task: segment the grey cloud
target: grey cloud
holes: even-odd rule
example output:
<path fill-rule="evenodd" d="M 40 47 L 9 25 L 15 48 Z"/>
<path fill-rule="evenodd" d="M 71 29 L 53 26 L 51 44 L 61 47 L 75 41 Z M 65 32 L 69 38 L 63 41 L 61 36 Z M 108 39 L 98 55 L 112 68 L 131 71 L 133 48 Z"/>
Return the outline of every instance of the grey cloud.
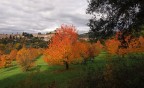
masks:
<path fill-rule="evenodd" d="M 77 27 L 77 29 L 81 32 L 88 31 L 89 29 L 86 25 L 90 16 L 86 15 L 85 12 L 85 11 L 87 7 L 87 1 L 85 0 L 0 0 L 0 33 L 12 32 L 16 33 L 17 32 L 24 32 L 22 31 L 31 32 L 43 32 L 52 31 L 54 30 L 62 24 L 72 24 Z"/>
<path fill-rule="evenodd" d="M 86 16 L 85 18 L 81 17 L 81 15 L 74 14 L 76 15 L 68 14 L 62 14 L 64 15 L 60 15 L 62 16 L 60 17 L 69 18 L 71 22 L 79 25 L 79 26 L 83 26 L 86 25 L 87 21 L 88 18 Z"/>

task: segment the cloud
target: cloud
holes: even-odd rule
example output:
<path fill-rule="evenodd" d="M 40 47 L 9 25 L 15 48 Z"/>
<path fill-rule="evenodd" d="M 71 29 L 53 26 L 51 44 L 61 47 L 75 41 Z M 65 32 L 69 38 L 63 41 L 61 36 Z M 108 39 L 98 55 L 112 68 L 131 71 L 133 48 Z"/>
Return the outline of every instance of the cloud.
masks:
<path fill-rule="evenodd" d="M 26 32 L 31 32 L 29 33 L 38 32 L 46 32 L 55 30 L 55 28 L 59 27 L 63 24 L 72 25 L 77 26 L 75 27 L 79 30 L 79 34 L 81 32 L 87 32 L 89 29 L 86 24 L 88 23 L 88 19 L 91 17 L 85 13 L 87 6 L 88 5 L 87 0 L 0 0 L 0 33 L 9 33 Z"/>

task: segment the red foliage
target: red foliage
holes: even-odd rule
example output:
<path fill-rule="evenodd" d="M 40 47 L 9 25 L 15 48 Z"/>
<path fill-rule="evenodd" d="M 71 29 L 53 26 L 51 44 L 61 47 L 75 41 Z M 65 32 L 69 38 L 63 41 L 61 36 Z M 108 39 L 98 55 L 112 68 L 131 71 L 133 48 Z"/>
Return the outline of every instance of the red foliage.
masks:
<path fill-rule="evenodd" d="M 121 33 L 117 33 L 115 37 L 116 38 L 106 40 L 105 44 L 106 44 L 107 51 L 111 54 L 115 54 L 122 55 L 122 56 L 129 53 L 133 53 L 144 52 L 144 45 L 143 47 L 144 43 L 144 38 L 142 36 L 138 37 L 135 37 L 131 35 L 124 36 L 124 39 L 122 41 L 118 39 L 120 38 L 117 37 L 121 36 Z"/>
<path fill-rule="evenodd" d="M 56 31 L 56 33 L 54 37 L 53 37 L 48 49 L 47 48 L 44 54 L 45 56 L 45 61 L 49 64 L 53 65 L 54 64 L 60 64 L 60 65 L 64 64 L 66 65 L 66 69 L 70 68 L 68 66 L 68 64 L 76 60 L 77 59 L 76 56 L 77 56 L 74 48 L 72 47 L 75 47 L 76 43 L 77 43 L 78 35 L 76 31 L 75 27 L 71 26 L 61 26 L 61 28 L 58 28 Z"/>

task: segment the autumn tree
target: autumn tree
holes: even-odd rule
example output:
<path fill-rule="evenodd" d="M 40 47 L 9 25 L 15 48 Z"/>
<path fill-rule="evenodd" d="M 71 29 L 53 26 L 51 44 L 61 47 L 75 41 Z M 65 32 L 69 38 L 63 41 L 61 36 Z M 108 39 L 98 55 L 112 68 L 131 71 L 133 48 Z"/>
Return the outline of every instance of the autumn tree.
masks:
<path fill-rule="evenodd" d="M 2 60 L 0 56 L 0 68 L 4 67 L 3 66 Z"/>
<path fill-rule="evenodd" d="M 78 59 L 76 56 L 77 52 L 72 52 L 74 51 L 73 46 L 75 46 L 76 43 L 78 38 L 78 35 L 74 26 L 72 26 L 62 25 L 61 27 L 57 29 L 54 37 L 52 37 L 52 39 L 50 43 L 48 48 L 46 50 L 44 54 L 45 56 L 45 61 L 49 64 L 53 65 L 54 64 L 60 64 L 60 65 L 64 64 L 67 70 L 68 68 L 69 70 L 69 64 L 74 61 Z"/>
<path fill-rule="evenodd" d="M 129 42 L 128 41 L 128 45 L 127 52 L 132 53 L 144 52 L 144 45 L 143 47 L 144 42 L 144 38 L 142 36 L 138 37 L 139 38 L 135 37 L 131 38 Z"/>
<path fill-rule="evenodd" d="M 90 43 L 89 43 L 85 41 L 79 41 L 79 43 L 78 41 L 74 47 L 73 48 L 75 53 L 76 51 L 77 56 L 82 58 L 84 63 L 86 64 L 86 62 L 90 57 L 90 52 L 89 54 L 90 50 Z"/>
<path fill-rule="evenodd" d="M 30 48 L 28 49 L 32 52 L 31 53 L 32 58 L 36 58 L 41 55 L 43 54 L 43 49 L 41 48 Z"/>
<path fill-rule="evenodd" d="M 99 42 L 95 43 L 83 42 L 80 43 L 82 44 L 78 47 L 82 47 L 78 50 L 81 50 L 80 56 L 81 55 L 87 58 L 84 59 L 92 60 L 93 61 L 96 56 L 101 52 L 102 48 L 102 46 L 98 44 L 101 44 Z"/>
<path fill-rule="evenodd" d="M 96 43 L 93 43 L 91 48 L 92 48 L 94 52 L 94 56 L 98 55 L 98 53 L 99 55 L 101 51 L 104 50 L 104 47 L 100 41 L 99 39 Z"/>
<path fill-rule="evenodd" d="M 9 57 L 9 55 L 2 55 L 0 58 L 0 63 L 1 67 L 2 67 L 6 68 L 11 66 L 12 64 L 11 65 L 12 61 Z"/>
<path fill-rule="evenodd" d="M 1 56 L 3 55 L 3 51 L 1 49 L 0 51 L 0 67 L 1 69 L 3 65 Z"/>
<path fill-rule="evenodd" d="M 12 60 L 10 58 L 9 54 L 5 54 L 4 51 L 0 50 L 0 68 L 6 68 L 11 66 L 12 64 Z"/>
<path fill-rule="evenodd" d="M 3 68 L 4 64 L 4 58 L 3 60 L 2 56 L 0 56 L 0 68 Z"/>
<path fill-rule="evenodd" d="M 134 36 L 130 34 L 129 35 L 121 36 L 123 34 L 119 32 L 120 33 L 116 33 L 116 36 L 111 39 L 107 39 L 105 42 L 106 47 L 108 52 L 111 54 L 116 54 L 122 56 L 123 56 L 129 53 L 135 53 L 144 52 L 144 47 L 143 46 L 144 42 L 144 38 L 142 36 L 138 37 Z M 123 37 L 122 41 L 121 38 L 121 37 Z"/>
<path fill-rule="evenodd" d="M 23 71 L 29 71 L 34 65 L 35 57 L 37 57 L 33 55 L 36 55 L 32 52 L 36 52 L 30 49 L 24 48 L 22 48 L 22 49 L 18 51 L 16 58 L 17 62 L 22 68 Z"/>
<path fill-rule="evenodd" d="M 6 54 L 1 51 L 0 52 L 1 52 L 0 57 L 0 67 L 2 67 L 6 68 L 12 66 L 12 62 L 15 58 L 16 59 L 17 50 L 12 50 L 10 54 Z"/>
<path fill-rule="evenodd" d="M 87 60 L 92 60 L 93 61 L 96 56 L 102 51 L 103 47 L 103 45 L 99 42 L 101 41 L 95 42 L 97 43 L 92 43 L 85 41 L 79 40 L 81 41 L 78 41 L 75 45 L 75 47 L 72 47 L 76 50 L 74 51 L 77 52 L 77 56 L 82 58 L 84 62 L 85 64 Z"/>
<path fill-rule="evenodd" d="M 120 45 L 120 41 L 116 39 L 108 39 L 108 41 L 107 39 L 105 43 L 107 51 L 111 54 L 118 54 L 118 50 Z"/>
<path fill-rule="evenodd" d="M 10 53 L 9 57 L 11 60 L 15 60 L 16 58 L 17 52 L 19 51 L 16 50 L 12 50 Z"/>

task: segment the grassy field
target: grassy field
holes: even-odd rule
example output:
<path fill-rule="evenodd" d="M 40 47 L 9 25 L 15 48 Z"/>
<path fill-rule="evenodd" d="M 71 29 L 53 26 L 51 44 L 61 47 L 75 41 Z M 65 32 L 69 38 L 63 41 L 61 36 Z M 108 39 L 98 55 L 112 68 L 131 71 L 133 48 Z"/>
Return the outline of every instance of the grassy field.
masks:
<path fill-rule="evenodd" d="M 64 70 L 66 69 L 62 66 L 48 66 L 47 63 L 44 62 L 43 57 L 43 56 L 38 57 L 35 63 L 36 63 L 36 67 L 30 71 L 28 72 L 22 72 L 22 71 L 18 65 L 14 61 L 13 64 L 15 66 L 9 67 L 11 68 L 0 69 L 0 88 L 52 88 L 48 85 L 52 85 L 55 86 L 55 84 L 57 88 L 67 88 L 68 86 L 73 84 L 72 80 L 79 78 L 77 79 L 82 78 L 88 74 L 93 74 L 93 72 L 96 71 L 97 74 L 101 75 L 100 72 L 102 72 L 104 70 L 108 71 L 106 67 L 108 63 L 113 63 L 108 61 L 110 60 L 106 60 L 107 57 L 108 59 L 107 53 L 103 52 L 100 55 L 95 58 L 94 62 L 90 62 L 90 60 L 86 65 L 78 64 L 71 64 L 69 70 Z M 121 66 L 124 70 L 126 69 L 122 67 L 126 66 L 122 64 L 124 64 L 124 63 L 120 62 L 121 64 L 120 64 L 116 62 L 120 60 L 114 61 L 116 60 L 112 61 L 115 63 L 115 68 L 120 69 L 120 68 L 118 67 Z M 138 65 L 137 61 L 133 60 L 128 61 L 128 59 L 125 63 L 127 63 L 127 61 L 130 62 L 129 64 L 130 69 L 133 69 L 131 67 L 136 65 L 132 65 L 132 63 L 136 63 Z M 36 68 L 40 68 L 40 71 L 36 69 Z M 92 71 L 89 69 L 94 69 L 94 71 L 90 72 Z M 118 71 L 116 70 L 113 71 L 117 72 Z M 143 76 L 143 73 L 142 75 L 139 76 Z M 118 72 L 120 71 L 122 70 L 119 70 Z M 129 70 L 131 71 L 133 70 Z M 111 64 L 110 65 L 111 67 Z M 109 71 L 109 68 L 108 69 Z M 100 73 L 97 73 L 98 72 Z"/>

